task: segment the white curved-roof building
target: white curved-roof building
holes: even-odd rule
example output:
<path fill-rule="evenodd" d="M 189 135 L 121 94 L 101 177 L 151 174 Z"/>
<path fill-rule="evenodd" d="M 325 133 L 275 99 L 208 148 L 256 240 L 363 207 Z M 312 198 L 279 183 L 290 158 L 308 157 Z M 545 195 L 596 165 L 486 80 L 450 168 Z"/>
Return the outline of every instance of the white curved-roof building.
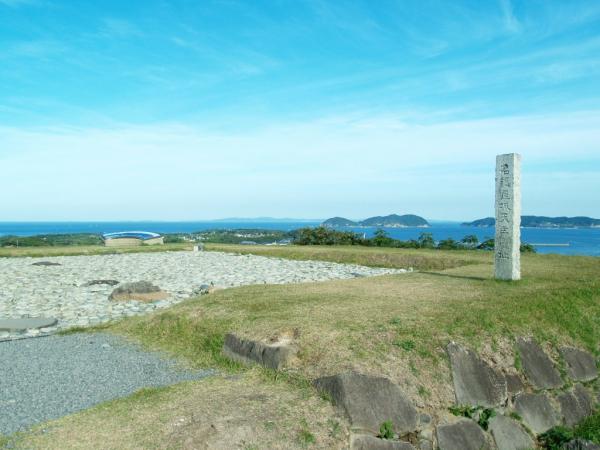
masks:
<path fill-rule="evenodd" d="M 102 235 L 105 246 L 115 247 L 122 246 L 158 245 L 164 244 L 164 239 L 160 234 L 151 232 L 139 231 L 127 231 L 123 232 L 107 233 Z"/>

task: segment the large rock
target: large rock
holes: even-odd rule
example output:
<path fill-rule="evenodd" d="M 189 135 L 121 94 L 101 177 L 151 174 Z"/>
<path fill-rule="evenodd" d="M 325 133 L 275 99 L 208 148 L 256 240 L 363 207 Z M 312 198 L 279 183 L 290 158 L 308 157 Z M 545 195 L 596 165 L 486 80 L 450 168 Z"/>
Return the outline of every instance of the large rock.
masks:
<path fill-rule="evenodd" d="M 498 406 L 504 403 L 507 397 L 507 385 L 506 380 L 503 374 L 495 370 L 480 358 L 476 353 L 451 341 L 447 348 L 450 359 L 451 367 L 457 405 L 470 405 L 490 407 Z"/>
<path fill-rule="evenodd" d="M 476 423 L 469 419 L 462 419 L 454 423 L 437 426 L 437 438 L 439 450 L 481 450 L 490 448 L 484 432 Z"/>
<path fill-rule="evenodd" d="M 523 421 L 534 433 L 538 434 L 542 433 L 559 424 L 559 416 L 555 410 L 549 398 L 546 394 L 533 394 L 525 393 L 518 395 L 515 399 L 515 408 L 518 414 L 522 417 Z"/>
<path fill-rule="evenodd" d="M 517 346 L 520 353 L 523 368 L 527 377 L 536 389 L 550 389 L 560 387 L 563 383 L 559 373 L 550 359 L 534 339 L 529 339 L 521 338 L 517 340 Z"/>
<path fill-rule="evenodd" d="M 168 297 L 168 293 L 164 292 L 158 287 L 147 281 L 137 281 L 139 282 L 124 283 L 113 290 L 109 297 L 110 300 L 121 301 L 127 301 L 134 300 L 146 302 L 161 300 Z"/>
<path fill-rule="evenodd" d="M 370 435 L 352 434 L 350 441 L 350 449 L 353 450 L 415 450 L 414 446 L 407 442 L 392 440 L 381 439 Z"/>
<path fill-rule="evenodd" d="M 566 425 L 570 427 L 574 426 L 593 413 L 593 402 L 592 398 L 586 389 L 581 385 L 576 385 L 573 390 L 561 394 L 557 397 L 561 407 L 561 412 Z"/>
<path fill-rule="evenodd" d="M 31 329 L 38 329 L 42 328 L 51 327 L 57 324 L 57 318 L 47 318 L 39 317 L 37 318 L 26 318 L 4 319 L 0 320 L 0 331 L 17 332 L 22 332 Z"/>
<path fill-rule="evenodd" d="M 297 347 L 286 342 L 279 342 L 271 345 L 256 341 L 241 338 L 229 332 L 225 338 L 223 349 L 223 353 L 229 358 L 242 363 L 247 364 L 257 363 L 268 368 L 279 370 L 290 364 L 295 357 L 298 351 Z"/>
<path fill-rule="evenodd" d="M 356 372 L 347 372 L 333 376 L 320 378 L 315 381 L 315 386 L 320 390 L 329 394 L 334 404 L 347 414 L 353 427 L 377 434 L 382 423 L 389 420 L 393 422 L 395 432 L 402 435 L 416 430 L 418 416 L 415 408 L 404 392 L 387 378 L 364 375 Z"/>
<path fill-rule="evenodd" d="M 495 441 L 498 450 L 528 450 L 534 448 L 534 443 L 531 437 L 516 420 L 510 418 L 502 415 L 497 415 L 490 420 L 489 425 L 489 429 Z"/>
<path fill-rule="evenodd" d="M 525 386 L 520 376 L 517 374 L 507 373 L 505 376 L 507 384 L 507 390 L 510 395 L 515 395 L 525 391 Z"/>
<path fill-rule="evenodd" d="M 598 371 L 595 359 L 591 353 L 572 347 L 562 347 L 560 350 L 561 355 L 566 363 L 568 376 L 577 381 L 591 381 L 598 377 Z"/>

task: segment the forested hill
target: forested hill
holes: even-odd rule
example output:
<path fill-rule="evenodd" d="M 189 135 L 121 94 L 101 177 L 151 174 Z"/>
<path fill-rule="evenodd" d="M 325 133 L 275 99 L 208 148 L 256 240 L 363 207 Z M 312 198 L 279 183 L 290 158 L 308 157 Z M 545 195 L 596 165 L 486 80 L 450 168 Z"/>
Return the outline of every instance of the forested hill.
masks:
<path fill-rule="evenodd" d="M 595 219 L 588 217 L 557 217 L 535 216 L 522 216 L 521 221 L 521 226 L 524 227 L 549 228 L 593 228 L 600 227 L 600 219 Z M 490 227 L 495 225 L 495 219 L 492 217 L 488 217 L 470 222 L 466 222 L 462 224 L 463 226 L 486 227 Z"/>
<path fill-rule="evenodd" d="M 361 221 L 354 221 L 340 217 L 331 218 L 324 221 L 322 225 L 328 227 L 428 227 L 429 223 L 422 217 L 412 214 L 402 215 L 393 214 L 385 216 L 374 216 Z"/>

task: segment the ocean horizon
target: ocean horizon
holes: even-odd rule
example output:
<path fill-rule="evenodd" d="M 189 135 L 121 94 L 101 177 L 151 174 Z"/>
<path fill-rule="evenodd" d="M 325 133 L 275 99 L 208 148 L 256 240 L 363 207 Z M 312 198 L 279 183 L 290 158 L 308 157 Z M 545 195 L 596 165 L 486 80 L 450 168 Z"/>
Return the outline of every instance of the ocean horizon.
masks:
<path fill-rule="evenodd" d="M 46 234 L 66 234 L 83 233 L 98 234 L 125 231 L 150 231 L 164 234 L 173 233 L 190 233 L 214 229 L 240 229 L 259 228 L 263 229 L 289 231 L 307 226 L 312 227 L 320 225 L 321 221 L 296 219 L 292 221 L 279 220 L 269 221 L 254 220 L 238 221 L 213 220 L 209 221 L 111 221 L 29 222 L 0 222 L 0 236 L 12 235 L 17 236 L 30 236 Z M 600 256 L 600 228 L 526 228 L 521 228 L 522 242 L 533 244 L 539 253 L 552 254 Z M 431 232 L 435 240 L 451 238 L 460 241 L 465 235 L 475 234 L 481 241 L 493 237 L 495 233 L 494 227 L 481 228 L 483 227 L 462 226 L 461 222 L 447 221 L 430 221 L 431 227 L 384 228 L 390 237 L 402 240 L 417 239 L 422 232 Z M 371 237 L 379 227 L 344 227 L 339 229 L 363 234 L 367 237 Z"/>

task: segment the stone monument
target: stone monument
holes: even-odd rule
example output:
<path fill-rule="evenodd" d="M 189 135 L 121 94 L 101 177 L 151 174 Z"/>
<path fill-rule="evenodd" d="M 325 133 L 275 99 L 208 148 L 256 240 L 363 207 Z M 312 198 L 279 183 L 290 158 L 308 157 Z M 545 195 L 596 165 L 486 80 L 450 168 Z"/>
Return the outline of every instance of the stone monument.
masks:
<path fill-rule="evenodd" d="M 503 280 L 520 280 L 520 249 L 521 195 L 520 177 L 521 165 L 521 155 L 515 153 L 499 155 L 496 158 L 496 177 L 495 206 L 496 227 L 495 238 L 495 278 Z"/>

